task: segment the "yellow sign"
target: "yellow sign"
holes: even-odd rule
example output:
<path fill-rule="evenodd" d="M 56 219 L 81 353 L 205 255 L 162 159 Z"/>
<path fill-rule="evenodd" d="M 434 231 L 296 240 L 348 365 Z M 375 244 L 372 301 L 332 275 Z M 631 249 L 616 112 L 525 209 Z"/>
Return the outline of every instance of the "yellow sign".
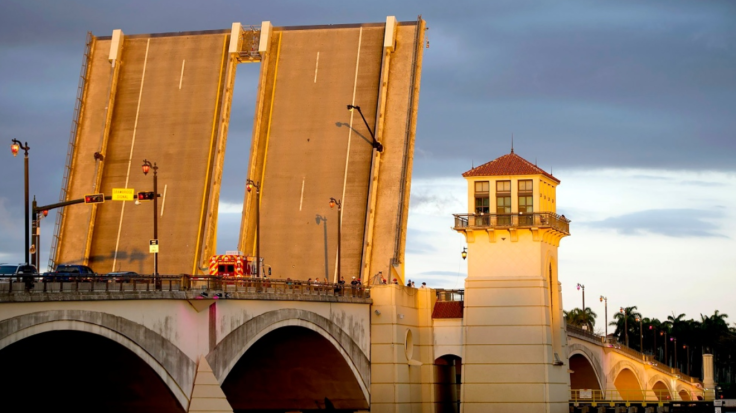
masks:
<path fill-rule="evenodd" d="M 149 253 L 159 253 L 159 243 L 157 239 L 153 239 L 149 241 Z"/>
<path fill-rule="evenodd" d="M 113 188 L 112 193 L 112 201 L 134 201 L 135 197 L 135 190 L 131 188 Z"/>

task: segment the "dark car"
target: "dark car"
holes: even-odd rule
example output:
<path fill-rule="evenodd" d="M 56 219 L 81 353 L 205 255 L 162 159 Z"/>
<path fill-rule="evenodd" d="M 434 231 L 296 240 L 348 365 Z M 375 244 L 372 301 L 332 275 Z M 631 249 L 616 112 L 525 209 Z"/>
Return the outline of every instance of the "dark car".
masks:
<path fill-rule="evenodd" d="M 35 266 L 26 264 L 0 264 L 0 277 L 10 280 L 17 276 L 17 280 L 25 282 L 27 291 L 33 288 L 35 279 L 39 274 Z"/>
<path fill-rule="evenodd" d="M 130 279 L 139 276 L 139 274 L 135 272 L 131 271 L 116 271 L 118 272 L 113 272 L 101 275 L 106 278 L 104 279 L 111 280 L 121 282 L 130 282 Z"/>
<path fill-rule="evenodd" d="M 44 281 L 68 281 L 74 279 L 78 279 L 81 281 L 88 281 L 91 277 L 95 277 L 98 275 L 89 266 L 73 264 L 61 264 L 63 265 L 58 265 L 55 271 L 46 273 L 43 276 Z"/>

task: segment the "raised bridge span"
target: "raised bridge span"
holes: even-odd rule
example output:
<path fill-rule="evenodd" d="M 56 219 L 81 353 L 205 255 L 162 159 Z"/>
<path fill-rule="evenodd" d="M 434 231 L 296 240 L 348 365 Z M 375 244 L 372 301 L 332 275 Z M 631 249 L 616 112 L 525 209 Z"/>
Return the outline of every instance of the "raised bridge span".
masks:
<path fill-rule="evenodd" d="M 61 195 L 62 202 L 101 192 L 109 195 L 115 187 L 151 191 L 151 178 L 139 172 L 143 159 L 157 163 L 160 195 L 158 215 L 161 254 L 159 274 L 199 274 L 216 250 L 218 206 L 236 66 L 241 63 L 261 64 L 251 145 L 249 166 L 247 178 L 260 183 L 260 192 L 245 193 L 239 250 L 255 256 L 257 238 L 260 243 L 260 254 L 281 279 L 334 278 L 337 273 L 337 214 L 327 206 L 331 196 L 342 201 L 341 273 L 366 279 L 380 270 L 403 278 L 404 249 L 424 35 L 424 21 L 400 22 L 389 16 L 385 23 L 297 27 L 278 27 L 264 21 L 259 28 L 244 29 L 238 22 L 227 30 L 127 35 L 116 29 L 110 37 L 88 36 Z M 147 250 L 152 219 L 149 208 L 134 207 L 130 201 L 66 207 L 57 218 L 49 266 L 59 263 L 86 263 L 101 273 L 121 270 L 147 272 L 154 266 Z M 358 112 L 346 110 L 348 105 L 361 106 L 368 128 Z M 373 149 L 373 132 L 384 150 Z M 260 209 L 260 233 L 255 229 Z"/>

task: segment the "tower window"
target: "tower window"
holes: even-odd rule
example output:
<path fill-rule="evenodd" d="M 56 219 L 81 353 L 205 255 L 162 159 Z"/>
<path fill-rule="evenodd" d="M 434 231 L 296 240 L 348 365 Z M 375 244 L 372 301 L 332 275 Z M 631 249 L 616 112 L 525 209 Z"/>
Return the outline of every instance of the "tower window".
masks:
<path fill-rule="evenodd" d="M 519 189 L 518 196 L 519 224 L 525 226 L 532 225 L 533 219 L 532 215 L 534 211 L 533 208 L 533 180 L 518 180 L 518 187 Z"/>
<path fill-rule="evenodd" d="M 511 213 L 511 181 L 496 181 L 496 213 L 500 215 L 509 214 Z M 510 225 L 511 223 L 510 216 L 499 216 L 497 219 L 498 225 Z"/>
<path fill-rule="evenodd" d="M 489 181 L 479 181 L 475 183 L 475 214 L 487 214 L 490 212 L 489 189 Z"/>

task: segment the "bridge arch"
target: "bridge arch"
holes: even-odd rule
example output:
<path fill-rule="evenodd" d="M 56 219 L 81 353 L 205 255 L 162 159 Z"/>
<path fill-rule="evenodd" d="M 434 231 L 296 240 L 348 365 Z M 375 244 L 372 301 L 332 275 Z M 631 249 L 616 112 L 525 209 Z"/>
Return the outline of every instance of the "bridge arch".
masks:
<path fill-rule="evenodd" d="M 652 390 L 655 396 L 660 400 L 674 400 L 674 394 L 672 390 L 671 384 L 671 380 L 665 376 L 661 374 L 654 374 L 649 378 L 646 389 L 648 390 Z"/>
<path fill-rule="evenodd" d="M 133 352 L 158 375 L 185 410 L 188 406 L 196 368 L 196 364 L 177 347 L 166 338 L 142 325 L 121 317 L 100 312 L 81 310 L 51 310 L 26 314 L 0 321 L 0 350 L 5 348 L 19 341 L 39 334 L 57 331 L 73 331 L 90 333 L 107 338 Z"/>
<path fill-rule="evenodd" d="M 693 400 L 693 397 L 692 392 L 683 386 L 678 386 L 677 389 L 677 396 L 679 400 L 688 401 Z"/>
<path fill-rule="evenodd" d="M 576 343 L 568 346 L 569 360 L 572 360 L 574 356 L 583 357 L 591 366 L 595 374 L 600 389 L 604 391 L 607 387 L 607 381 L 601 363 L 599 356 L 585 345 Z M 571 363 L 569 364 L 571 370 L 575 371 Z"/>
<path fill-rule="evenodd" d="M 287 327 L 301 327 L 313 331 L 331 343 L 343 358 L 351 370 L 359 385 L 366 401 L 370 401 L 369 389 L 370 385 L 370 361 L 357 343 L 341 328 L 330 320 L 308 310 L 292 309 L 281 309 L 264 313 L 249 320 L 234 330 L 219 342 L 215 348 L 205 356 L 221 386 L 237 363 L 250 348 L 265 336 L 279 329 Z"/>
<path fill-rule="evenodd" d="M 643 383 L 639 370 L 635 364 L 627 360 L 621 360 L 612 367 L 607 378 L 608 382 L 613 384 L 621 397 L 625 399 L 636 400 L 645 398 Z"/>

